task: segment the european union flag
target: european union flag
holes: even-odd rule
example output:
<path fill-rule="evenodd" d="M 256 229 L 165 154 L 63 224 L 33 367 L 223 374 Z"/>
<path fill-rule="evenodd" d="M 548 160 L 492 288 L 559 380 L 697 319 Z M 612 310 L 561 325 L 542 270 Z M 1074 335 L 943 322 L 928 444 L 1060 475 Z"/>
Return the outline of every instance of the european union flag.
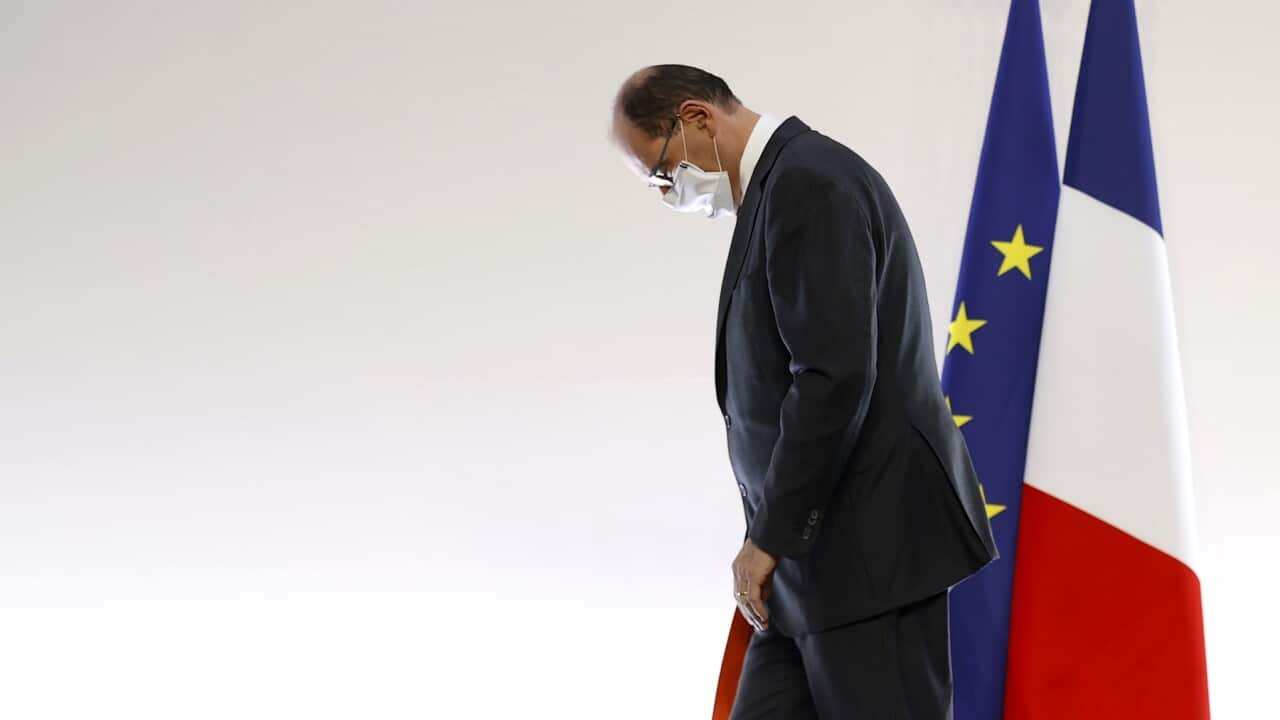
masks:
<path fill-rule="evenodd" d="M 1038 0 L 1012 0 L 979 164 L 947 344 L 942 383 L 957 424 L 963 431 L 981 483 L 1001 558 L 951 591 L 951 618 L 955 716 L 959 720 L 989 720 L 1002 718 L 1017 534 L 1028 433 L 1048 275 L 1060 186 Z"/>

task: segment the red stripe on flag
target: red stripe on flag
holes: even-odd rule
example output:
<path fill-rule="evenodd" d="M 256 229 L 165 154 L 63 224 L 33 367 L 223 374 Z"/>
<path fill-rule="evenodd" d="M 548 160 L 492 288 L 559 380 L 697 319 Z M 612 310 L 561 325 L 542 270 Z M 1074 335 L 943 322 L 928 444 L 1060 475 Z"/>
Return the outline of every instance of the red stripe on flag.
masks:
<path fill-rule="evenodd" d="M 1004 720 L 1051 720 L 1088 717 L 1177 720 L 1210 718 L 1199 582 L 1193 571 L 1175 558 L 1081 510 L 1029 485 L 1024 486 L 1017 547 Z"/>
<path fill-rule="evenodd" d="M 751 627 L 735 606 L 724 653 L 713 708 L 713 720 L 729 720 L 743 665 L 745 655 L 752 633 Z"/>

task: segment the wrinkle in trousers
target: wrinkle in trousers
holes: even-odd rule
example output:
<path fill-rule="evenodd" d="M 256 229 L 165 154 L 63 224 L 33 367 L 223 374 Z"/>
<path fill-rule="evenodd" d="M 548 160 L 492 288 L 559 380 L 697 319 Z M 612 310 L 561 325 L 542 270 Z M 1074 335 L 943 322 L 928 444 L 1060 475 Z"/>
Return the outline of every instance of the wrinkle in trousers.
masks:
<path fill-rule="evenodd" d="M 949 591 L 945 591 L 872 617 L 811 634 L 788 637 L 771 625 L 765 632 L 754 632 L 748 645 L 730 720 L 952 720 L 952 681 L 949 640 Z"/>

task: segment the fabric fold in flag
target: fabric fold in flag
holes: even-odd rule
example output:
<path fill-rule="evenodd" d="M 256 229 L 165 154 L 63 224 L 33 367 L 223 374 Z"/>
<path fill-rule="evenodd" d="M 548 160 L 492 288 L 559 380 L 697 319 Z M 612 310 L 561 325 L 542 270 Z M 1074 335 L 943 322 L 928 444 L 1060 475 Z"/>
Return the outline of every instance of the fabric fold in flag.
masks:
<path fill-rule="evenodd" d="M 1187 423 L 1136 18 L 1132 0 L 1094 0 L 1091 6 L 1072 117 L 1032 413 L 1017 552 L 1004 718 L 1048 720 L 1095 716 L 1189 720 L 1209 717 L 1200 592 L 1196 569 Z"/>

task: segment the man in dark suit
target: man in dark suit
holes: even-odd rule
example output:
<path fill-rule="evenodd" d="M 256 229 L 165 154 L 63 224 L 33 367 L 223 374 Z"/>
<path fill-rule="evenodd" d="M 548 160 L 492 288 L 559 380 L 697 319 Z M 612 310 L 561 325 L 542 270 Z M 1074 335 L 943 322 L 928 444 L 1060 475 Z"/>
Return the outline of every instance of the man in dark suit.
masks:
<path fill-rule="evenodd" d="M 952 696 L 947 603 L 949 589 L 998 557 L 973 464 L 940 389 L 923 274 L 908 225 L 884 178 L 856 153 L 793 116 L 783 119 L 750 111 L 718 77 L 687 65 L 659 65 L 641 69 L 624 82 L 615 100 L 613 135 L 634 168 L 676 210 L 736 218 L 719 297 L 715 360 L 716 389 L 747 524 L 745 543 L 732 565 L 738 609 L 754 628 L 743 663 L 732 718 L 950 718 Z"/>

